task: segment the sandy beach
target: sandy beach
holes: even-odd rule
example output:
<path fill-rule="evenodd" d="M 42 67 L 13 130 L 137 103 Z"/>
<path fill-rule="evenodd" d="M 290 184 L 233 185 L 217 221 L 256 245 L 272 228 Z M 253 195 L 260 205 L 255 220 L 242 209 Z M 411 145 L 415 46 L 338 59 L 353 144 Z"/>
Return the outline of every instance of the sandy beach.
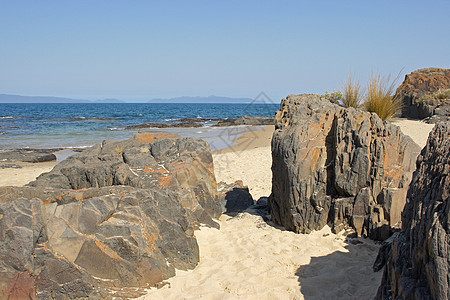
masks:
<path fill-rule="evenodd" d="M 372 266 L 378 252 L 379 245 L 368 239 L 358 238 L 361 243 L 354 245 L 346 241 L 345 232 L 333 234 L 328 226 L 310 234 L 295 234 L 264 220 L 259 216 L 249 213 L 244 213 L 232 218 L 223 215 L 220 220 L 221 230 L 203 227 L 196 234 L 200 249 L 200 263 L 193 271 L 178 271 L 175 277 L 166 281 L 171 283 L 160 289 L 153 288 L 142 299 L 324 299 L 372 299 L 375 295 L 381 279 L 381 272 L 373 273 Z M 270 141 L 275 126 L 266 126 L 263 130 L 246 133 L 235 141 L 239 144 L 233 147 L 214 152 L 213 156 L 217 181 L 233 182 L 238 179 L 243 180 L 255 200 L 270 195 L 272 178 Z M 427 136 L 434 125 L 405 119 L 397 119 L 394 123 L 406 134 L 422 147 L 426 144 Z"/>
<path fill-rule="evenodd" d="M 328 226 L 321 230 L 308 234 L 295 234 L 264 220 L 261 216 L 250 211 L 231 218 L 223 214 L 219 221 L 221 230 L 203 227 L 195 233 L 200 249 L 200 264 L 192 271 L 178 271 L 176 276 L 167 280 L 168 284 L 159 289 L 153 288 L 141 299 L 332 299 L 370 299 L 374 297 L 381 278 L 381 272 L 373 273 L 372 268 L 379 246 L 369 239 L 360 239 L 357 244 L 348 243 L 344 232 L 333 234 Z M 236 146 L 214 152 L 213 157 L 217 182 L 223 181 L 229 183 L 241 179 L 249 188 L 250 192 L 255 200 L 269 196 L 271 191 L 271 156 L 270 143 L 274 126 L 265 126 L 262 130 L 245 132 L 237 141 Z M 0 186 L 21 186 L 32 180 L 41 173 L 49 171 L 57 162 L 31 164 L 22 163 L 20 169 L 0 169 Z M 395 123 L 421 146 L 425 145 L 426 139 L 433 125 L 417 121 L 398 119 Z"/>

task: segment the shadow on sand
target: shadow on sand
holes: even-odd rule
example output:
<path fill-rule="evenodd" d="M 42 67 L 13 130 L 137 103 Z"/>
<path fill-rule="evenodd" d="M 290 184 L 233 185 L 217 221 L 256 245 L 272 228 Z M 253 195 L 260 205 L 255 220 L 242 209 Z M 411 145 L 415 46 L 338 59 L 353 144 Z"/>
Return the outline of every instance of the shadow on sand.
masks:
<path fill-rule="evenodd" d="M 379 247 L 373 241 L 366 239 L 347 238 L 346 240 L 349 244 L 345 247 L 348 252 L 337 251 L 325 256 L 313 257 L 308 265 L 304 265 L 297 269 L 296 273 L 302 293 L 306 299 L 374 299 L 379 285 L 381 281 L 382 271 L 374 272 L 372 266 L 376 258 Z"/>

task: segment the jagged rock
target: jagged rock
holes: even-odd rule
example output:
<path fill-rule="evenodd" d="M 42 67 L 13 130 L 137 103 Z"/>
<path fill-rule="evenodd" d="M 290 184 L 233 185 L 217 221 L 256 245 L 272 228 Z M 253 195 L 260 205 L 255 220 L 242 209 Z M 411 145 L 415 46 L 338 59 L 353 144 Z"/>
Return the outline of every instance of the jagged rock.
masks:
<path fill-rule="evenodd" d="M 317 95 L 306 94 L 297 96 L 292 95 L 282 100 L 281 109 L 276 116 L 276 128 L 272 141 L 273 178 L 272 193 L 269 201 L 273 220 L 291 230 L 302 233 L 320 229 L 328 222 L 335 231 L 351 226 L 359 233 L 381 239 L 386 238 L 386 223 L 388 229 L 401 220 L 397 207 L 403 207 L 406 198 L 392 196 L 394 191 L 407 189 L 414 167 L 414 163 L 420 149 L 410 138 L 402 134 L 398 127 L 382 120 L 377 115 L 350 108 L 346 108 L 333 104 Z"/>
<path fill-rule="evenodd" d="M 402 103 L 402 116 L 404 117 L 420 119 L 429 118 L 431 123 L 435 123 L 439 121 L 450 121 L 450 96 L 445 96 L 443 93 L 442 96 L 436 95 L 436 92 L 450 90 L 450 69 L 432 68 L 427 68 L 415 71 L 405 76 L 405 80 L 396 91 L 396 96 L 400 98 Z M 450 95 L 450 91 L 446 94 Z"/>
<path fill-rule="evenodd" d="M 241 212 L 242 212 L 255 203 L 251 195 L 247 186 L 244 186 L 242 181 L 238 180 L 232 184 L 227 184 L 221 181 L 218 185 L 218 189 L 219 199 L 221 203 L 222 207 L 222 212 L 226 214 L 234 216 Z"/>
<path fill-rule="evenodd" d="M 402 231 L 393 236 L 383 244 L 374 265 L 374 272 L 384 268 L 382 281 L 377 294 L 377 299 L 449 299 L 449 276 L 450 258 L 449 254 L 450 210 L 450 122 L 437 124 L 429 136 L 427 144 L 417 159 L 417 169 L 414 173 L 407 195 L 407 201 L 402 214 Z"/>
<path fill-rule="evenodd" d="M 175 274 L 175 268 L 185 270 L 194 268 L 198 262 L 199 254 L 194 231 L 201 223 L 218 228 L 218 224 L 212 219 L 221 213 L 213 170 L 212 159 L 207 142 L 166 134 L 138 134 L 129 140 L 121 142 L 108 141 L 73 156 L 59 164 L 50 172 L 42 175 L 25 187 L 0 187 L 0 291 L 3 295 L 34 294 L 43 299 L 54 298 L 103 298 L 112 293 L 112 289 L 131 287 L 142 288 L 153 285 Z M 24 286 L 37 288 L 16 289 L 23 282 L 32 282 Z M 126 296 L 126 289 L 120 292 Z"/>

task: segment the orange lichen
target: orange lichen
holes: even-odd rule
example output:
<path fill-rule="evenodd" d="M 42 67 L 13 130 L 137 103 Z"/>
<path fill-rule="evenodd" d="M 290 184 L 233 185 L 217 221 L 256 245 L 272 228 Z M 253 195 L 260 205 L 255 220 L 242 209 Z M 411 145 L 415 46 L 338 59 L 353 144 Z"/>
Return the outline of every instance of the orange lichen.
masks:
<path fill-rule="evenodd" d="M 97 239 L 95 237 L 94 241 L 95 243 L 99 248 L 100 250 L 111 258 L 114 259 L 118 260 L 122 258 L 114 251 L 109 247 Z"/>

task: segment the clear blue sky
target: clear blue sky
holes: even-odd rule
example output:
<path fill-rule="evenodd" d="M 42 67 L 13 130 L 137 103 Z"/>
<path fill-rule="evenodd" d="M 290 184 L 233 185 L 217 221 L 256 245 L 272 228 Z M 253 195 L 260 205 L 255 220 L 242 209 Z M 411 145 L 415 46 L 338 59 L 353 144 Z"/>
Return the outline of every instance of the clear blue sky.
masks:
<path fill-rule="evenodd" d="M 340 89 L 350 70 L 365 82 L 372 69 L 383 74 L 396 74 L 403 68 L 402 75 L 423 67 L 450 67 L 450 1 L 260 1 L 96 1 L 20 1 L 0 0 L 0 93 L 59 96 L 90 99 L 117 98 L 125 100 L 216 95 L 254 98 L 261 90 L 277 101 L 289 94 L 310 92 L 318 93 Z"/>

